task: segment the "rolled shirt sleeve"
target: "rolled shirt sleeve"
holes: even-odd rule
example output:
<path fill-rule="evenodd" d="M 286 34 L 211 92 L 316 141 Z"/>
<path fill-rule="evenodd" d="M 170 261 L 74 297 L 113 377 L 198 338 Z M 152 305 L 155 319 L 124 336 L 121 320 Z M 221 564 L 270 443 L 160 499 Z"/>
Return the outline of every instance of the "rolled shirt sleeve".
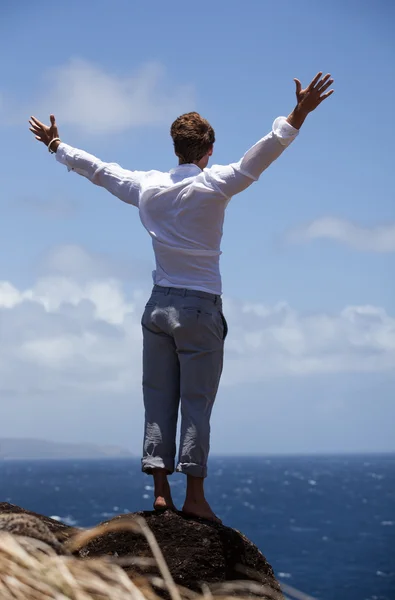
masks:
<path fill-rule="evenodd" d="M 59 163 L 65 165 L 69 171 L 73 171 L 85 177 L 96 185 L 104 188 L 124 202 L 139 207 L 139 202 L 142 179 L 145 173 L 140 171 L 132 171 L 124 169 L 115 163 L 107 163 L 84 151 L 72 147 L 62 142 L 58 147 L 56 154 L 56 158 Z"/>

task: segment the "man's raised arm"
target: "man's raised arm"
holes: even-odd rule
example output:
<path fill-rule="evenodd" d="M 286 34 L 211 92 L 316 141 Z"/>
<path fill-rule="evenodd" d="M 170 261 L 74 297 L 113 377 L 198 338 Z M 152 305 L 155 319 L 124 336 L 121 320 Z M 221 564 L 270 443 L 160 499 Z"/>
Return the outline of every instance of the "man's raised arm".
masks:
<path fill-rule="evenodd" d="M 299 80 L 295 78 L 297 103 L 295 108 L 288 117 L 279 117 L 274 121 L 271 132 L 260 140 L 236 163 L 225 166 L 216 165 L 204 171 L 208 183 L 221 192 L 225 197 L 230 198 L 250 186 L 253 182 L 258 180 L 263 171 L 269 167 L 283 152 L 297 136 L 301 127 L 307 116 L 311 112 L 324 100 L 332 94 L 334 90 L 326 91 L 333 82 L 329 73 L 323 77 L 321 71 L 304 90 Z"/>
<path fill-rule="evenodd" d="M 51 126 L 46 126 L 33 116 L 30 120 L 30 130 L 35 136 L 37 140 L 45 144 L 50 152 L 56 153 L 56 157 L 59 162 L 67 167 L 69 171 L 74 171 L 90 180 L 93 183 L 106 189 L 124 202 L 138 206 L 139 202 L 140 188 L 140 183 L 144 172 L 132 171 L 121 168 L 118 164 L 112 163 L 106 163 L 88 153 L 70 146 L 61 142 L 57 126 L 55 121 L 55 117 L 51 114 L 50 118 Z"/>

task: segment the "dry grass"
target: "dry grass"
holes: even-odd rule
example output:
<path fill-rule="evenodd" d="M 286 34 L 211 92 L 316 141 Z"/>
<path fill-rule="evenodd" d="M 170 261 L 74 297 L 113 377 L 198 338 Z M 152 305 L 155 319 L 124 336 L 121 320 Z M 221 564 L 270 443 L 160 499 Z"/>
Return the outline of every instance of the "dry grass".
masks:
<path fill-rule="evenodd" d="M 169 571 L 155 538 L 143 519 L 139 518 L 133 523 L 115 524 L 105 528 L 106 532 L 118 529 L 130 529 L 145 536 L 150 546 L 153 559 L 126 558 L 122 559 L 107 558 L 83 559 L 72 556 L 59 556 L 49 546 L 37 540 L 0 532 L 0 600 L 159 600 L 158 592 L 165 590 L 167 596 L 174 600 L 220 600 L 252 597 L 270 600 L 279 600 L 283 597 L 272 589 L 263 589 L 261 584 L 252 582 L 231 582 L 210 588 L 204 585 L 200 594 L 191 591 L 176 585 Z M 68 549 L 73 551 L 84 546 L 90 540 L 103 533 L 103 528 L 99 527 L 94 529 L 81 532 L 68 543 Z M 156 564 L 161 575 L 130 576 L 121 568 L 126 564 L 142 566 Z M 310 600 L 305 594 L 293 596 L 302 600 Z"/>

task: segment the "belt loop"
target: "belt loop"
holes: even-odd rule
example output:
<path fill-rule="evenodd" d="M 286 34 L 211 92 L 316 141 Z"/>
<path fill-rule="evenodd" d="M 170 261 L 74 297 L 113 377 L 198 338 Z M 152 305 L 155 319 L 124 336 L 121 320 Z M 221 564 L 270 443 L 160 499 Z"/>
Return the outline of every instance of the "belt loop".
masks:
<path fill-rule="evenodd" d="M 166 296 L 170 294 L 170 287 L 167 287 L 165 293 Z"/>
<path fill-rule="evenodd" d="M 185 288 L 184 288 L 182 293 L 183 297 L 187 297 L 186 296 L 188 292 L 189 291 Z"/>

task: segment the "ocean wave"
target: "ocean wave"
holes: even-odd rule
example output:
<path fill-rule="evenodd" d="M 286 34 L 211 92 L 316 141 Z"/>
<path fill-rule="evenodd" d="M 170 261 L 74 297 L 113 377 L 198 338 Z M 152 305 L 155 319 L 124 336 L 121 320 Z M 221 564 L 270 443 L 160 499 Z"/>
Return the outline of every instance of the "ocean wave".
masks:
<path fill-rule="evenodd" d="M 377 480 L 381 480 L 385 479 L 384 475 L 373 472 L 369 472 L 368 475 L 372 478 Z"/>
<path fill-rule="evenodd" d="M 307 527 L 290 526 L 290 530 L 295 532 L 298 533 L 313 532 L 317 531 L 317 528 Z"/>
<path fill-rule="evenodd" d="M 50 517 L 50 518 L 56 521 L 61 522 L 72 527 L 77 526 L 78 522 L 78 521 L 74 519 L 71 515 L 63 516 L 65 517 L 54 515 Z"/>

